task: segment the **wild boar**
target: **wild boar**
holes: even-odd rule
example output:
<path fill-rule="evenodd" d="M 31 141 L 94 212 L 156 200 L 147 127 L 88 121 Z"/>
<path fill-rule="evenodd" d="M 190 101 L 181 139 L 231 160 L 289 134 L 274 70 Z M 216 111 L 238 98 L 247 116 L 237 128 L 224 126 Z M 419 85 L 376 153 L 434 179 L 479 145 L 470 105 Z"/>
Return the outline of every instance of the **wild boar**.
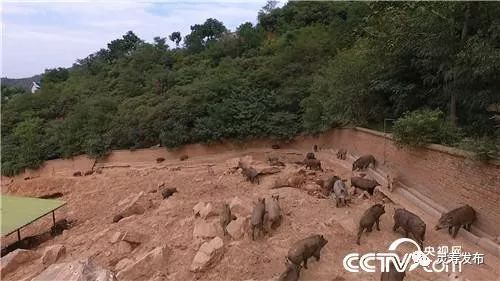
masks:
<path fill-rule="evenodd" d="M 282 216 L 281 209 L 279 203 L 279 195 L 272 195 L 271 199 L 265 201 L 265 210 L 267 214 L 268 222 L 271 230 L 272 229 L 276 229 L 281 224 Z"/>
<path fill-rule="evenodd" d="M 405 232 L 405 236 L 407 237 L 410 232 L 419 245 L 423 248 L 423 243 L 426 229 L 426 225 L 421 218 L 405 209 L 399 208 L 396 209 L 393 217 L 394 221 L 393 231 L 396 231 L 400 226 Z"/>
<path fill-rule="evenodd" d="M 161 157 L 157 157 L 159 158 L 156 158 L 156 163 L 160 163 L 166 160 L 164 159 L 166 158 Z"/>
<path fill-rule="evenodd" d="M 255 183 L 260 184 L 259 174 L 256 169 L 255 169 L 251 167 L 244 167 L 246 168 L 242 168 L 242 175 L 244 175 L 246 179 L 252 183 Z"/>
<path fill-rule="evenodd" d="M 310 152 L 306 154 L 306 159 L 316 159 L 315 154 L 312 152 Z"/>
<path fill-rule="evenodd" d="M 318 262 L 320 259 L 320 251 L 328 242 L 323 235 L 317 235 L 312 235 L 304 239 L 300 240 L 293 244 L 288 252 L 287 259 L 294 264 L 299 265 L 304 261 L 304 268 L 307 269 L 307 261 L 309 258 L 314 256 Z"/>
<path fill-rule="evenodd" d="M 379 224 L 380 216 L 385 213 L 385 209 L 384 205 L 380 204 L 375 204 L 365 211 L 361 218 L 359 223 L 359 227 L 357 237 L 357 244 L 360 245 L 360 239 L 361 235 L 366 228 L 367 233 L 372 231 L 373 224 L 376 223 L 376 227 L 378 231 L 380 231 Z"/>
<path fill-rule="evenodd" d="M 465 205 L 458 208 L 452 210 L 447 213 L 443 214 L 435 227 L 436 231 L 437 230 L 448 227 L 448 231 L 454 239 L 462 225 L 466 230 L 470 231 L 471 225 L 475 221 L 476 217 L 476 212 L 470 205 Z M 454 228 L 454 232 L 452 233 L 452 228 Z"/>
<path fill-rule="evenodd" d="M 376 164 L 376 161 L 373 155 L 369 154 L 367 155 L 363 155 L 353 162 L 352 167 L 352 171 L 368 168 L 370 164 L 373 164 L 374 168 Z"/>
<path fill-rule="evenodd" d="M 161 192 L 163 199 L 165 199 L 171 196 L 175 193 L 178 192 L 176 188 L 166 188 L 161 191 Z"/>
<path fill-rule="evenodd" d="M 279 277 L 278 281 L 298 281 L 300 274 L 301 266 L 290 262 L 287 262 L 286 265 L 286 269 Z"/>
<path fill-rule="evenodd" d="M 348 206 L 347 202 L 349 199 L 349 195 L 347 189 L 343 180 L 339 179 L 337 180 L 336 180 L 333 187 L 333 191 L 335 195 L 336 203 L 336 205 L 337 209 L 340 205 L 344 206 Z"/>
<path fill-rule="evenodd" d="M 316 159 L 305 159 L 304 162 L 306 169 L 309 168 L 312 170 L 318 170 L 323 171 L 322 167 L 321 166 L 321 161 L 320 161 Z"/>
<path fill-rule="evenodd" d="M 325 180 L 317 180 L 316 183 L 322 187 L 322 192 L 324 196 L 328 197 L 333 191 L 334 183 L 339 179 L 341 179 L 337 176 L 332 176 Z"/>
<path fill-rule="evenodd" d="M 73 173 L 74 178 L 75 177 L 82 176 L 82 175 L 81 171 L 77 171 Z"/>
<path fill-rule="evenodd" d="M 179 161 L 183 161 L 188 159 L 189 158 L 188 155 L 184 155 L 186 154 L 182 155 L 181 155 L 179 159 L 181 160 Z"/>
<path fill-rule="evenodd" d="M 366 191 L 371 195 L 373 195 L 375 186 L 380 186 L 380 185 L 377 181 L 360 177 L 351 177 L 351 185 L 357 188 L 359 188 Z"/>
<path fill-rule="evenodd" d="M 274 144 L 270 147 L 272 147 L 272 149 L 280 149 L 280 145 L 276 144 Z"/>
<path fill-rule="evenodd" d="M 264 217 L 266 212 L 265 207 L 265 198 L 258 198 L 258 201 L 253 210 L 251 217 L 252 241 L 253 240 L 255 240 L 255 231 L 256 227 L 262 234 L 264 230 L 263 227 Z"/>
<path fill-rule="evenodd" d="M 346 159 L 347 150 L 345 149 L 339 149 L 337 153 L 337 159 L 344 160 Z"/>
<path fill-rule="evenodd" d="M 223 229 L 224 236 L 228 235 L 227 234 L 227 230 L 226 228 L 228 224 L 232 221 L 232 216 L 229 204 L 225 203 L 223 203 L 222 207 L 222 211 L 220 217 L 220 223 Z"/>

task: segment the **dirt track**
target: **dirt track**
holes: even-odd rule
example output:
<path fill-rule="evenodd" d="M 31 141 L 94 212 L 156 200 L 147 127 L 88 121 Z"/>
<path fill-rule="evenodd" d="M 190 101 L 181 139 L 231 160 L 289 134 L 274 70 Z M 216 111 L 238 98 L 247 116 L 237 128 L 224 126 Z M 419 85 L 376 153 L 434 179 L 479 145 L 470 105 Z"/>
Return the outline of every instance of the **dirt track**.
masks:
<path fill-rule="evenodd" d="M 136 163 L 130 167 L 104 169 L 102 174 L 83 177 L 44 177 L 27 181 L 21 180 L 2 186 L 2 192 L 21 195 L 36 196 L 52 192 L 63 192 L 67 206 L 57 213 L 57 217 L 69 217 L 79 221 L 75 227 L 38 247 L 39 251 L 50 244 L 64 244 L 68 251 L 62 262 L 90 256 L 95 257 L 96 262 L 112 270 L 119 257 L 112 245 L 107 241 L 113 232 L 132 229 L 147 234 L 149 238 L 129 255 L 137 256 L 157 246 L 168 245 L 172 250 L 169 260 L 168 273 L 163 280 L 272 280 L 283 271 L 286 253 L 293 242 L 313 233 L 323 234 L 329 242 L 322 251 L 321 262 L 312 261 L 308 269 L 301 272 L 301 280 L 379 280 L 381 273 L 348 273 L 343 269 L 342 260 L 345 255 L 352 252 L 366 253 L 386 251 L 390 243 L 403 235 L 392 232 L 393 204 L 386 204 L 386 213 L 381 218 L 381 232 L 375 230 L 368 235 L 363 234 L 360 247 L 355 244 L 357 223 L 362 212 L 381 198 L 355 199 L 350 208 L 335 208 L 335 202 L 327 199 L 320 199 L 307 194 L 305 190 L 290 188 L 270 189 L 278 174 L 263 177 L 260 185 L 251 185 L 238 173 L 228 174 L 227 160 L 250 154 L 255 161 L 265 161 L 267 150 L 255 150 L 243 152 L 231 152 L 208 156 L 190 158 L 186 161 L 168 160 L 158 165 L 152 158 L 150 162 Z M 214 268 L 202 273 L 193 273 L 188 270 L 196 251 L 192 239 L 194 219 L 192 213 L 193 206 L 200 201 L 213 203 L 218 206 L 236 196 L 251 204 L 260 196 L 269 196 L 273 194 L 280 194 L 282 209 L 285 214 L 283 223 L 273 235 L 253 241 L 247 237 L 237 242 L 225 237 L 225 252 L 222 260 Z M 432 229 L 436 222 L 427 220 L 424 215 L 412 206 L 404 206 L 422 216 L 427 223 L 426 246 L 450 245 L 462 245 L 463 250 L 486 253 L 485 264 L 465 266 L 463 275 L 471 280 L 499 280 L 498 259 L 459 236 L 453 241 L 444 230 L 437 232 Z M 110 223 L 118 208 L 118 202 L 142 190 L 151 197 L 156 208 L 151 208 L 142 215 L 132 217 L 115 224 Z M 350 177 L 351 171 L 337 161 L 331 152 L 317 152 L 317 157 L 323 161 L 324 174 L 337 174 L 344 178 Z M 42 270 L 39 264 L 35 263 L 3 277 L 4 280 L 21 280 Z M 425 273 L 418 269 L 407 274 L 406 280 L 447 280 L 445 274 Z M 179 192 L 167 200 L 161 200 L 159 193 L 148 193 L 161 182 L 165 182 L 165 186 L 178 188 Z M 304 154 L 308 151 L 277 150 L 271 152 L 292 162 L 302 158 L 295 153 Z M 22 231 L 24 236 L 49 227 L 51 218 L 46 218 Z M 288 163 L 286 169 L 292 169 L 297 165 Z M 180 171 L 172 171 L 171 167 L 180 167 Z M 9 237 L 2 242 L 12 241 L 15 237 Z M 215 175 L 209 175 L 210 164 Z M 309 176 L 309 181 L 322 175 Z"/>

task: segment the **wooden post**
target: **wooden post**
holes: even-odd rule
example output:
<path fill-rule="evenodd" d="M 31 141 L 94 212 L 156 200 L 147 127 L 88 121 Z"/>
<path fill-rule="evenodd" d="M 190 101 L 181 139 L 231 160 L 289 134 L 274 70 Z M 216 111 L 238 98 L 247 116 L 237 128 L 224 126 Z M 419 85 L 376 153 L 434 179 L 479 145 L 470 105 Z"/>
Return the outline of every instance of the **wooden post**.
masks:
<path fill-rule="evenodd" d="M 55 211 L 52 211 L 52 215 L 54 227 L 55 227 L 56 223 L 55 218 Z"/>
<path fill-rule="evenodd" d="M 18 237 L 18 241 L 22 240 L 21 239 L 20 233 L 20 229 L 17 230 Z"/>

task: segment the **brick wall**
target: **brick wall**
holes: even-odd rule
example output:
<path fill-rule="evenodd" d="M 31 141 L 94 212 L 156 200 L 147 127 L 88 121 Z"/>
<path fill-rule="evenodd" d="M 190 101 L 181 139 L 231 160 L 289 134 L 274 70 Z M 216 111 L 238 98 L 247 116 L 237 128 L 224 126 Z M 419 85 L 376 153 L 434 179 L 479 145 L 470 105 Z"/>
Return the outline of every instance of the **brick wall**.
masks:
<path fill-rule="evenodd" d="M 358 155 L 372 153 L 380 163 L 384 163 L 384 169 L 389 169 L 398 175 L 398 180 L 417 189 L 422 194 L 430 198 L 447 209 L 451 209 L 464 204 L 469 204 L 477 211 L 478 219 L 474 226 L 494 237 L 500 236 L 500 165 L 491 163 L 487 164 L 465 158 L 463 152 L 432 144 L 431 148 L 414 150 L 404 149 L 397 149 L 390 138 L 386 138 L 380 133 L 358 128 L 355 129 L 337 129 L 317 138 L 318 143 L 328 146 L 347 148 L 352 153 Z"/>
<path fill-rule="evenodd" d="M 385 164 L 382 168 L 398 176 L 398 180 L 416 189 L 421 193 L 446 208 L 451 209 L 467 203 L 473 207 L 478 213 L 478 219 L 475 226 L 493 237 L 500 237 L 500 165 L 482 163 L 465 158 L 460 151 L 433 145 L 430 149 L 408 150 L 395 148 L 390 138 L 385 138 L 381 133 L 359 128 L 353 129 L 336 129 L 315 137 L 307 136 L 297 137 L 295 141 L 282 145 L 282 147 L 309 149 L 315 144 L 336 149 L 345 148 L 355 155 L 360 155 L 369 153 L 374 155 L 380 164 Z M 254 140 L 246 143 L 225 141 L 212 145 L 193 144 L 174 151 L 168 151 L 163 148 L 142 149 L 134 151 L 124 150 L 112 152 L 106 160 L 100 162 L 104 164 L 147 162 L 151 163 L 158 157 L 173 158 L 177 159 L 183 153 L 193 156 L 225 152 L 229 150 L 236 151 L 242 149 L 264 147 L 270 148 L 272 141 L 268 140 Z M 94 162 L 85 156 L 79 156 L 72 159 L 61 159 L 46 161 L 43 167 L 34 171 L 30 170 L 17 177 L 21 178 L 27 175 L 38 176 L 70 175 L 77 170 L 88 171 Z"/>

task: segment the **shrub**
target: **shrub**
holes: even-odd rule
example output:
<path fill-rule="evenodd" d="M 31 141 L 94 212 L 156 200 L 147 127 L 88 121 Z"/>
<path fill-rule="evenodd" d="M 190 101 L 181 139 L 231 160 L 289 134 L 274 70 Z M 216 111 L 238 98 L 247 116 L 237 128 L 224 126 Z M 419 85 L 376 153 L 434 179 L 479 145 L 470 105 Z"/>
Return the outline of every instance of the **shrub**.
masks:
<path fill-rule="evenodd" d="M 438 110 L 433 110 L 425 109 L 406 113 L 403 117 L 399 118 L 394 124 L 393 131 L 394 142 L 400 147 L 404 146 L 415 147 L 422 147 L 432 143 L 451 145 L 455 144 L 459 140 L 460 136 L 458 129 L 444 119 L 444 114 Z"/>
<path fill-rule="evenodd" d="M 473 152 L 474 159 L 481 161 L 486 161 L 500 158 L 500 145 L 499 141 L 488 137 L 483 137 L 481 138 L 467 138 L 461 141 L 460 146 L 463 149 Z"/>

